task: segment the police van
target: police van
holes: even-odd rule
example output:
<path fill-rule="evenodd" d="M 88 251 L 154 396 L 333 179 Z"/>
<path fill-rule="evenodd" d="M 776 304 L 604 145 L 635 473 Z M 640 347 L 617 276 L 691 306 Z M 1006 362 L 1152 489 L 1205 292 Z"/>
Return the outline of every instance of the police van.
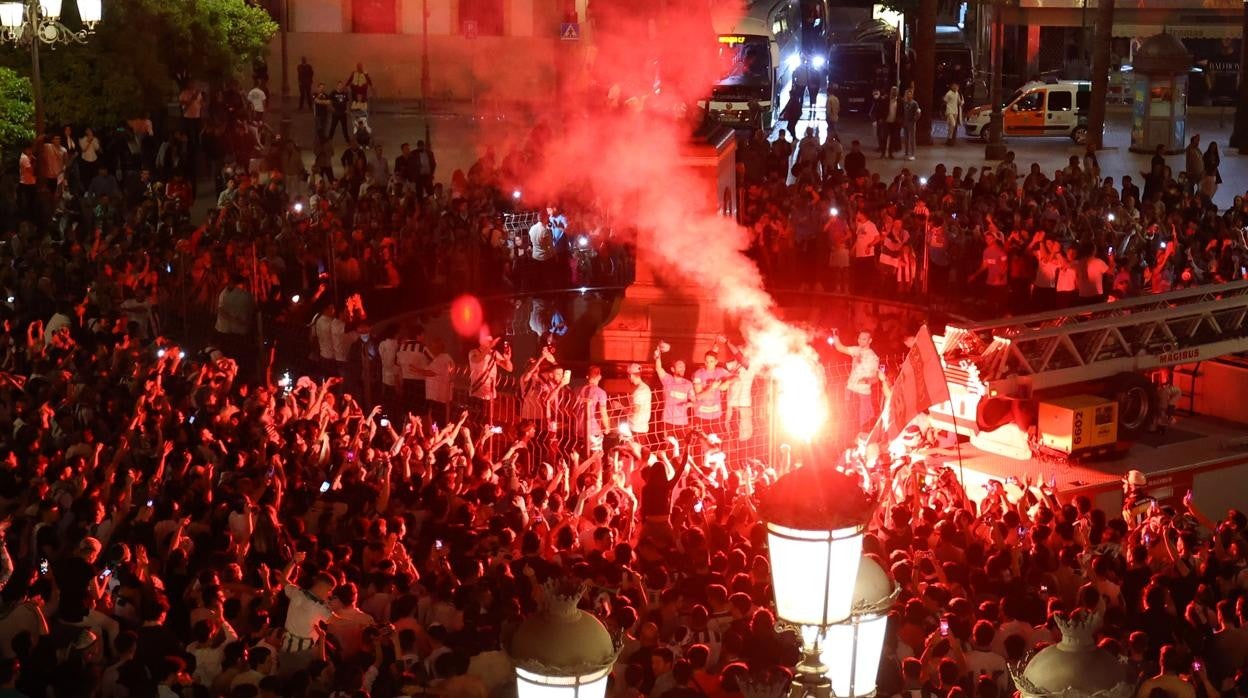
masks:
<path fill-rule="evenodd" d="M 1031 82 L 1020 88 L 1003 103 L 1003 135 L 1008 137 L 1029 136 L 1065 136 L 1080 144 L 1086 143 L 1088 135 L 1088 114 L 1091 98 L 1091 81 L 1056 80 L 1049 82 Z M 986 138 L 992 110 L 990 106 L 980 106 L 971 110 L 965 118 L 966 135 L 971 138 Z"/>

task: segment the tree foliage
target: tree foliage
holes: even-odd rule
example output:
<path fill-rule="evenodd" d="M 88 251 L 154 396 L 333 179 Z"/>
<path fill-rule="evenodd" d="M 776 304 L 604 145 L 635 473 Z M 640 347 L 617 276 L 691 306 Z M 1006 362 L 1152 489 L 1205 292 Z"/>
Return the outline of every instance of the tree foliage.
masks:
<path fill-rule="evenodd" d="M 16 151 L 23 145 L 30 142 L 34 138 L 33 123 L 34 111 L 29 80 L 8 68 L 0 67 L 0 151 L 7 156 Z"/>
<path fill-rule="evenodd" d="M 41 67 L 45 109 L 48 123 L 80 123 L 113 124 L 132 117 L 160 112 L 175 95 L 174 76 L 183 75 L 218 83 L 249 70 L 253 59 L 264 54 L 277 26 L 266 11 L 245 0 L 104 0 L 104 17 L 86 43 L 41 50 Z M 3 63 L 29 75 L 30 61 L 26 51 L 4 50 Z M 66 1 L 64 22 L 72 28 L 77 28 L 74 3 Z"/>

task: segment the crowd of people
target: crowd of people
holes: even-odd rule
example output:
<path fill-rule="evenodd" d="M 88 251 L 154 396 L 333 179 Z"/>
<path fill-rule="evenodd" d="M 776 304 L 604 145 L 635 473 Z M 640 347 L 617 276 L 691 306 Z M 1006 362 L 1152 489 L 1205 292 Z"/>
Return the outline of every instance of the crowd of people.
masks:
<path fill-rule="evenodd" d="M 993 316 L 1055 309 L 1248 277 L 1248 245 L 1243 232 L 1248 223 L 1248 200 L 1238 195 L 1231 206 L 1221 211 L 1211 202 L 1220 178 L 1216 142 L 1200 149 L 1200 136 L 1193 136 L 1182 158 L 1170 158 L 1159 148 L 1145 173 L 1102 173 L 1095 150 L 1074 157 L 1061 169 L 1046 173 L 1037 162 L 1024 167 L 1011 151 L 996 167 L 937 166 L 929 174 L 904 167 L 890 181 L 868 167 L 867 146 L 854 139 L 845 147 L 833 132 L 821 142 L 813 126 L 795 143 L 781 130 L 773 141 L 757 131 L 740 151 L 745 173 L 743 221 L 753 231 L 751 252 L 773 284 L 897 299 L 928 291 L 931 301 Z"/>
<path fill-rule="evenodd" d="M 693 370 L 665 344 L 656 345 L 651 366 L 630 365 L 622 410 L 609 410 L 600 370 L 572 371 L 547 349 L 527 361 L 485 332 L 458 374 L 448 348 L 422 336 L 369 335 L 402 286 L 429 301 L 555 272 L 557 261 L 521 255 L 525 243 L 551 244 L 563 211 L 547 211 L 509 236 L 504 217 L 521 164 L 540 155 L 543 132 L 496 164 L 491 153 L 447 185 L 435 180 L 427 141 L 390 164 L 379 144 L 352 143 L 340 163 L 318 151 L 314 175 L 306 178 L 298 144 L 246 112 L 239 91 L 212 97 L 167 131 L 137 119 L 101 141 L 84 127 L 44 138 L 23 155 L 17 215 L 5 217 L 0 255 L 5 340 L 0 348 L 0 579 L 0 696 L 441 696 L 461 698 L 507 695 L 514 683 L 503 654 L 511 631 L 540 604 L 541 581 L 571 577 L 592 587 L 582 606 L 599 616 L 621 646 L 609 688 L 610 698 L 738 698 L 753 675 L 792 666 L 796 639 L 776 631 L 765 540 L 755 505 L 770 484 L 798 462 L 737 459 L 723 442 L 756 439 L 751 366 L 726 338 Z M 953 473 L 914 462 L 865 466 L 879 505 L 864 546 L 901 586 L 881 664 L 880 695 L 997 698 L 1013 689 L 1005 664 L 1054 639 L 1054 614 L 1104 608 L 1101 645 L 1123 657 L 1144 697 L 1248 694 L 1244 514 L 1213 522 L 1194 508 L 1149 507 L 1134 478 L 1124 519 L 1080 497 L 1064 503 L 1047 483 L 1002 482 L 984 502 L 969 501 Z M 1151 268 L 1150 284 L 1208 281 L 1219 273 L 1223 238 L 1246 214 L 1240 206 L 1222 216 L 1157 165 L 1141 199 L 1094 180 L 1078 160 L 1052 180 L 1035 171 L 1016 193 L 1016 172 L 935 172 L 925 185 L 908 173 L 889 186 L 867 174 L 860 148 L 836 158 L 798 143 L 795 185 L 784 145 L 753 141 L 743 150 L 756 255 L 769 275 L 881 294 L 906 289 L 884 258 L 906 259 L 928 239 L 932 287 L 948 296 L 983 264 L 990 285 L 1016 281 L 977 247 L 1065 244 L 1120 246 L 1132 279 Z M 314 354 L 294 373 L 251 367 L 259 317 L 277 321 L 264 335 Z M 491 412 L 502 376 L 518 376 L 524 393 L 518 421 L 500 424 Z M 205 161 L 222 174 L 215 205 L 202 221 L 192 215 Z M 361 353 L 375 347 L 381 391 L 367 401 Z M 861 360 L 870 336 L 835 349 Z M 550 426 L 556 399 L 572 424 Z M 1142 230 L 1124 242 L 1125 224 Z"/>

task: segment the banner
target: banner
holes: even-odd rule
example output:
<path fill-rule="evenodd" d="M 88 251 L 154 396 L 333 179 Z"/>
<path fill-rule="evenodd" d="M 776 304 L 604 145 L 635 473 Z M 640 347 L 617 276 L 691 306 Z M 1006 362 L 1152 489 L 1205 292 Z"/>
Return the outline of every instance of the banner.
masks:
<path fill-rule="evenodd" d="M 914 342 L 891 387 L 887 392 L 884 407 L 874 427 L 869 441 L 888 444 L 901 434 L 910 421 L 927 409 L 950 399 L 949 393 L 940 358 L 928 329 L 924 324 L 915 337 Z"/>

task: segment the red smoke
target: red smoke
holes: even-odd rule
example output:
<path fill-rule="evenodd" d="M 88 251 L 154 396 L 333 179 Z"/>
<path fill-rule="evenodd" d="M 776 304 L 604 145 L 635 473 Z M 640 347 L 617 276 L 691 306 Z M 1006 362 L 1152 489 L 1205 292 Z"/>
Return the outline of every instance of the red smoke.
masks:
<path fill-rule="evenodd" d="M 593 24 L 584 69 L 568 71 L 558 109 L 563 118 L 545 129 L 536 130 L 529 151 L 534 157 L 521 177 L 526 199 L 533 201 L 573 198 L 595 201 L 614 222 L 615 229 L 635 229 L 638 257 L 644 257 L 661 275 L 700 287 L 737 319 L 755 360 L 771 368 L 781 383 L 782 412 L 807 416 L 823 403 L 817 360 L 803 333 L 778 321 L 756 265 L 743 254 L 748 245 L 747 232 L 733 221 L 718 214 L 719 203 L 698 176 L 682 166 L 682 151 L 700 120 L 698 100 L 705 100 L 726 67 L 720 61 L 714 26 L 731 26 L 742 13 L 741 3 L 710 0 L 597 0 L 592 4 Z M 804 436 L 812 436 L 822 420 L 806 418 L 801 427 Z M 532 105 L 536 113 L 552 112 L 552 104 Z"/>

